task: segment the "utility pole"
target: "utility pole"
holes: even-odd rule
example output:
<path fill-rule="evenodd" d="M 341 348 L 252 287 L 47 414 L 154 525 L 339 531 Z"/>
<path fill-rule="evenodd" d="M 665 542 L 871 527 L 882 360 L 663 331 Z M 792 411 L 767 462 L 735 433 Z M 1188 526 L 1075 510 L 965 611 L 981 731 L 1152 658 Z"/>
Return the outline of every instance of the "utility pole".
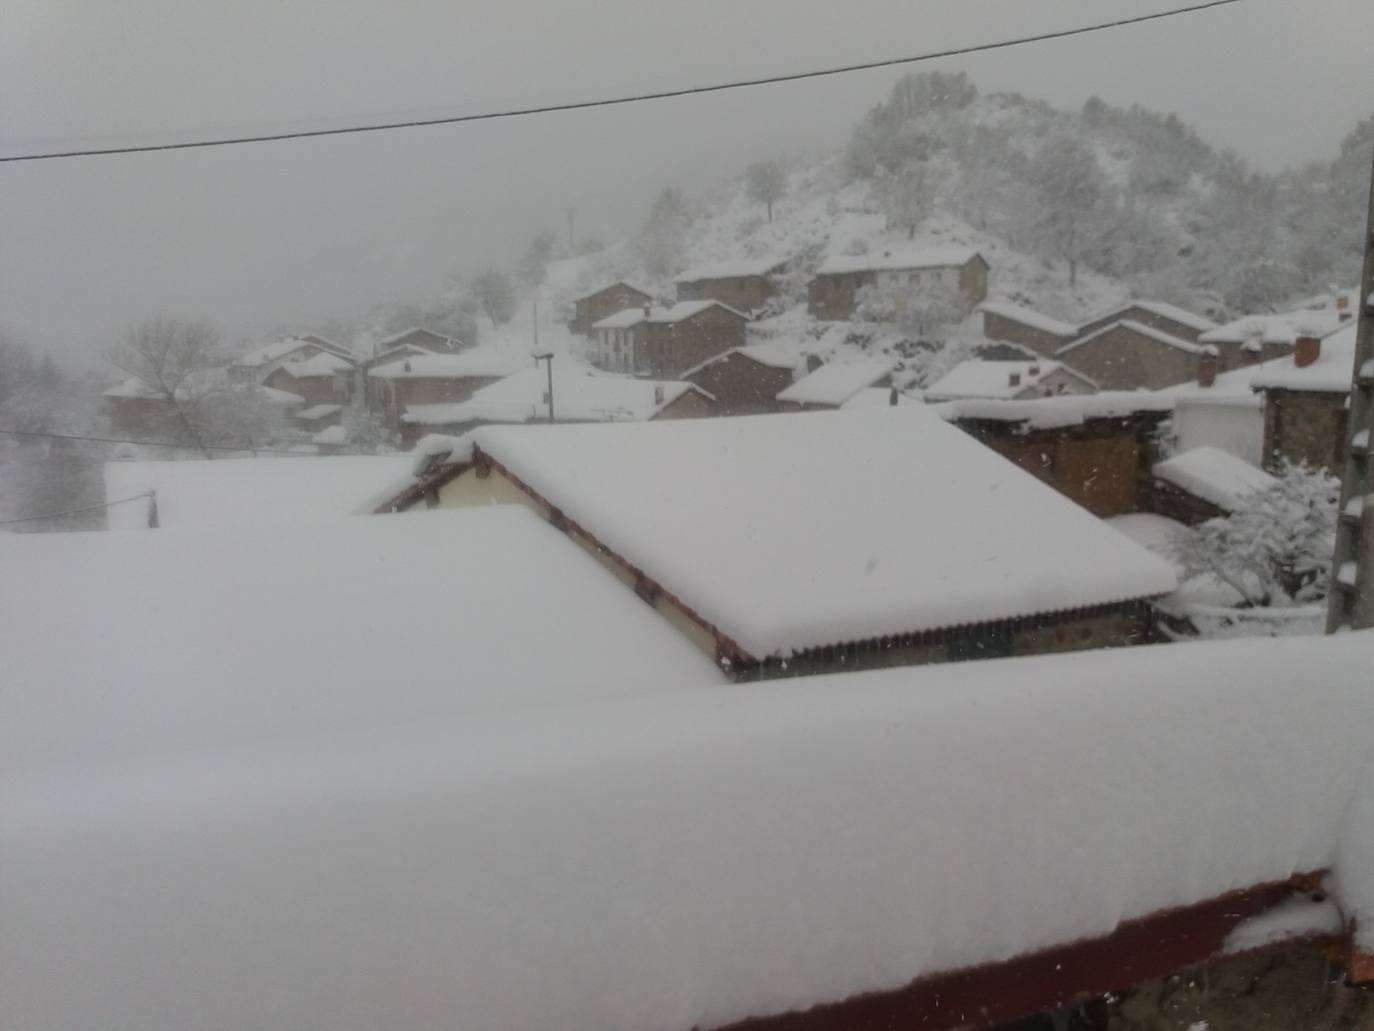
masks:
<path fill-rule="evenodd" d="M 534 344 L 531 354 L 535 361 L 536 365 L 541 361 L 546 362 L 547 376 L 547 388 L 548 420 L 551 424 L 554 420 L 553 386 L 552 367 L 553 353 L 551 349 L 540 347 L 538 340 L 538 324 L 537 301 L 533 301 L 532 306 L 534 321 Z"/>
<path fill-rule="evenodd" d="M 1327 632 L 1374 627 L 1374 430 L 1374 170 L 1372 166 L 1366 225 L 1364 263 L 1356 298 L 1358 325 L 1348 416 L 1344 474 L 1333 563 L 1327 626 Z"/>

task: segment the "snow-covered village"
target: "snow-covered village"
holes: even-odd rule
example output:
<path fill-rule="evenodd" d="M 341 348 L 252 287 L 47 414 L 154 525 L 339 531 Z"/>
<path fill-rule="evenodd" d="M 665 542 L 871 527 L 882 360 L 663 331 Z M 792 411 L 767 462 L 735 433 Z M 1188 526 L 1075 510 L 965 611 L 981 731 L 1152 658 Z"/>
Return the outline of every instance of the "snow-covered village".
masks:
<path fill-rule="evenodd" d="M 1374 518 L 1374 62 L 1374 11 L 1361 0 L 1317 0 L 1301 13 L 1253 0 L 968 5 L 865 0 L 881 38 L 834 13 L 788 11 L 795 35 L 772 39 L 781 0 L 671 12 L 614 0 L 595 13 L 522 0 L 491 10 L 387 9 L 335 21 L 302 0 L 250 20 L 241 10 L 137 1 L 89 20 L 20 0 L 1 20 L 0 185 L 0 1027 L 8 1031 L 583 1029 L 638 1031 L 1374 1031 Z M 628 63 L 613 76 L 584 57 L 619 38 Z M 326 59 L 360 81 L 321 82 Z M 737 18 L 725 61 L 716 22 Z"/>

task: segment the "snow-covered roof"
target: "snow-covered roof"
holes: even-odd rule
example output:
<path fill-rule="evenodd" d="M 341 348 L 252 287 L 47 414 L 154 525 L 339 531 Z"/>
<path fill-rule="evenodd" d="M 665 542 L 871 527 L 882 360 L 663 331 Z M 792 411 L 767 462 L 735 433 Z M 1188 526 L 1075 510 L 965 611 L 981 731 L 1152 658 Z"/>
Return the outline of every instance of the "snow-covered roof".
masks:
<path fill-rule="evenodd" d="M 848 411 L 877 408 L 893 407 L 892 388 L 870 387 L 861 390 L 852 396 L 840 406 L 841 410 Z M 922 404 L 921 400 L 905 393 L 898 392 L 896 405 Z"/>
<path fill-rule="evenodd" d="M 986 399 L 964 399 L 932 404 L 930 409 L 946 421 L 975 420 L 1023 423 L 1027 429 L 1050 429 L 1081 424 L 1090 419 L 1123 418 L 1140 413 L 1167 413 L 1173 410 L 1174 400 L 1157 392 L 1141 391 L 1113 391 L 1022 400 Z"/>
<path fill-rule="evenodd" d="M 729 260 L 696 266 L 676 277 L 676 282 L 695 282 L 704 280 L 766 276 L 787 262 L 785 258 L 775 256 L 766 258 Z"/>
<path fill-rule="evenodd" d="M 1121 320 L 1102 327 L 1058 349 L 1055 354 L 1062 355 L 1091 342 L 1108 333 L 1120 328 L 1124 328 L 1155 341 L 1193 354 L 1202 354 L 1203 347 L 1158 329 L 1133 320 Z"/>
<path fill-rule="evenodd" d="M 455 341 L 447 335 L 421 326 L 411 326 L 411 327 L 377 340 L 375 346 L 379 350 L 384 350 L 403 341 L 413 335 L 424 335 L 434 337 L 446 343 L 451 344 Z"/>
<path fill-rule="evenodd" d="M 585 300 L 617 288 L 623 288 L 631 290 L 647 298 L 651 296 L 648 292 L 623 280 L 620 280 L 608 285 L 600 287 L 588 293 L 579 295 L 576 300 Z"/>
<path fill-rule="evenodd" d="M 838 407 L 864 389 L 872 386 L 892 372 L 895 367 L 894 362 L 866 360 L 849 362 L 837 361 L 826 363 L 778 393 L 777 401 Z"/>
<path fill-rule="evenodd" d="M 1113 322 L 1122 321 L 1111 317 L 1137 308 L 1199 331 L 1204 332 L 1217 329 L 1217 324 L 1205 317 L 1178 306 L 1159 301 L 1144 299 L 1137 299 L 1124 302 L 1112 309 L 1088 321 L 1088 324 L 1111 318 Z"/>
<path fill-rule="evenodd" d="M 313 405 L 297 413 L 295 417 L 301 420 L 310 421 L 333 415 L 341 411 L 343 406 L 336 404 L 326 404 Z"/>
<path fill-rule="evenodd" d="M 347 443 L 347 431 L 343 425 L 335 425 L 323 429 L 312 437 L 312 442 L 318 445 L 338 446 Z"/>
<path fill-rule="evenodd" d="M 579 368 L 568 368 L 555 362 L 553 380 L 554 416 L 561 421 L 648 420 L 684 394 L 697 388 L 683 381 L 656 381 L 593 372 Z M 521 423 L 548 418 L 547 373 L 543 368 L 527 368 L 475 392 L 469 400 L 458 403 L 410 406 L 402 421 L 420 425 L 456 425 L 466 423 Z"/>
<path fill-rule="evenodd" d="M 385 456 L 228 458 L 215 460 L 107 462 L 103 468 L 107 500 L 127 498 L 150 490 L 155 491 L 159 526 L 172 529 L 221 529 L 321 523 L 347 517 L 355 512 L 380 490 L 408 471 L 412 455 Z M 112 506 L 107 512 L 111 530 L 146 529 L 148 522 L 147 501 Z"/>
<path fill-rule="evenodd" d="M 296 378 L 329 377 L 337 373 L 350 371 L 355 367 L 353 363 L 338 355 L 323 351 L 313 356 L 302 360 L 294 360 L 286 362 L 283 367 L 287 373 Z"/>
<path fill-rule="evenodd" d="M 1350 320 L 1342 328 L 1321 339 L 1319 354 L 1313 363 L 1304 367 L 1297 366 L 1292 355 L 1266 362 L 1255 370 L 1250 382 L 1255 389 L 1281 389 L 1336 393 L 1347 393 L 1351 390 L 1358 323 Z"/>
<path fill-rule="evenodd" d="M 229 383 L 225 370 L 217 367 L 192 370 L 175 390 L 177 401 L 191 400 L 228 387 Z M 103 397 L 152 400 L 164 397 L 162 391 L 150 386 L 139 377 L 131 376 L 102 392 Z"/>
<path fill-rule="evenodd" d="M 1081 381 L 1087 386 L 1095 389 L 1096 385 L 1088 378 L 1057 361 L 1042 359 L 1027 361 L 997 361 L 981 359 L 969 359 L 958 364 L 927 389 L 925 396 L 927 402 L 963 398 L 1012 398 L 1035 387 L 1053 374 L 1061 372 Z"/>
<path fill-rule="evenodd" d="M 1028 308 L 1008 302 L 986 302 L 979 306 L 980 311 L 1002 317 L 1041 331 L 1066 338 L 1072 338 L 1079 331 L 1077 326 L 1058 320 Z"/>
<path fill-rule="evenodd" d="M 1173 572 L 1069 500 L 918 404 L 881 409 L 620 424 L 478 428 L 470 436 L 477 447 L 758 659 L 835 643 L 1122 601 L 1172 590 Z"/>
<path fill-rule="evenodd" d="M 1177 520 L 1156 513 L 1128 513 L 1104 519 L 1107 524 L 1142 546 L 1170 561 L 1175 561 L 1175 550 L 1180 537 L 1189 532 L 1189 527 Z"/>
<path fill-rule="evenodd" d="M 304 399 L 301 395 L 281 389 L 260 385 L 255 388 L 255 393 L 260 399 L 269 404 L 290 405 L 303 403 Z"/>
<path fill-rule="evenodd" d="M 1160 389 L 1156 392 L 1168 396 L 1179 402 L 1210 402 L 1251 406 L 1260 406 L 1261 399 L 1252 388 L 1251 379 L 1269 363 L 1262 365 L 1252 365 L 1217 374 L 1211 386 L 1203 386 L 1194 380 Z M 1291 362 L 1291 357 L 1277 360 Z"/>
<path fill-rule="evenodd" d="M 857 255 L 832 255 L 826 258 L 816 272 L 817 276 L 883 270 L 897 270 L 960 267 L 977 257 L 981 257 L 978 251 L 970 248 L 946 247 L 894 247 Z"/>
<path fill-rule="evenodd" d="M 507 351 L 488 348 L 480 348 L 456 354 L 426 353 L 403 358 L 375 366 L 367 372 L 369 376 L 386 379 L 427 378 L 491 378 L 507 376 L 525 366 L 531 359 L 511 354 Z"/>
<path fill-rule="evenodd" d="M 1324 337 L 1351 323 L 1340 321 L 1340 313 L 1334 310 L 1309 310 L 1302 309 L 1285 313 L 1244 316 L 1202 334 L 1199 338 L 1200 343 L 1215 343 L 1238 344 L 1254 341 L 1259 343 L 1292 345 L 1299 336 L 1310 335 Z"/>
<path fill-rule="evenodd" d="M 1210 446 L 1201 446 L 1157 463 L 1152 468 L 1153 475 L 1227 511 L 1233 511 L 1242 505 L 1245 495 L 1269 489 L 1279 482 L 1267 473 L 1225 450 Z"/>
<path fill-rule="evenodd" d="M 238 357 L 233 364 L 242 367 L 258 367 L 269 364 L 301 349 L 319 350 L 319 344 L 293 337 L 289 337 L 253 349 Z"/>
<path fill-rule="evenodd" d="M 626 308 L 591 325 L 593 330 L 627 328 L 635 326 L 645 321 L 658 324 L 672 324 L 690 318 L 711 307 L 719 307 L 745 320 L 749 317 L 729 306 L 714 300 L 681 301 L 670 307 L 650 307 L 647 317 L 642 307 Z"/>
<path fill-rule="evenodd" d="M 410 1028 L 705 1028 L 906 986 L 919 977 L 968 969 L 1110 934 L 1126 922 L 1325 868 L 1341 911 L 1365 929 L 1374 917 L 1374 787 L 1369 766 L 1374 633 L 1212 642 L 877 671 L 626 698 L 262 745 L 11 779 L 0 799 L 1 869 L 0 990 L 8 1021 L 19 1028 L 194 1027 L 203 1031 Z M 499 607 L 451 586 L 471 578 L 455 557 L 472 559 L 519 612 L 562 589 L 536 560 L 493 569 L 484 550 L 451 533 L 413 563 L 376 563 L 420 578 L 434 614 L 409 625 L 388 615 L 407 591 L 356 608 L 429 656 L 442 647 L 447 676 L 404 677 L 401 647 L 358 656 L 378 673 L 363 698 L 375 705 L 431 687 L 441 697 L 489 683 L 522 692 L 574 673 L 560 646 L 503 648 L 497 662 L 532 661 L 533 678 L 474 673 L 448 635 L 477 643 Z M 529 641 L 585 629 L 568 647 L 605 668 L 640 638 L 605 613 L 576 596 L 531 614 Z M 118 726 L 130 713 L 88 690 L 85 672 L 46 697 L 59 735 L 90 695 Z M 295 669 L 269 670 L 269 684 L 319 704 Z M 208 665 L 177 686 L 198 702 Z M 358 598 L 342 561 L 335 582 Z M 70 588 L 79 599 L 90 577 L 76 572 Z M 253 648 L 223 648 L 238 663 Z M 356 638 L 376 645 L 371 624 Z"/>
<path fill-rule="evenodd" d="M 8 575 L 36 581 L 2 599 L 6 673 L 0 695 L 0 774 L 37 766 L 97 763 L 108 759 L 363 730 L 484 710 L 710 685 L 722 679 L 714 664 L 550 526 L 517 505 L 452 512 L 360 517 L 307 526 L 68 535 L 8 546 L 2 557 Z M 58 649 L 43 627 L 58 610 L 71 631 Z M 298 460 L 327 466 L 351 461 L 342 457 Z"/>

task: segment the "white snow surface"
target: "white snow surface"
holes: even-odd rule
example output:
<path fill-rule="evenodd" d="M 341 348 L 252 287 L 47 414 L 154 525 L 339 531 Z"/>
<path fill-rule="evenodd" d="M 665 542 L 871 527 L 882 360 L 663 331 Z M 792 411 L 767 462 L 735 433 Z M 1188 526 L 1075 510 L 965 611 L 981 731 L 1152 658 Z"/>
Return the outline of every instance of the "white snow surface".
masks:
<path fill-rule="evenodd" d="M 719 307 L 736 315 L 743 319 L 747 319 L 746 315 L 729 306 L 714 300 L 681 301 L 669 307 L 650 307 L 647 317 L 642 307 L 624 309 L 593 324 L 592 329 L 629 328 L 645 321 L 658 324 L 673 324 L 694 316 L 711 307 Z"/>
<path fill-rule="evenodd" d="M 862 390 L 852 396 L 840 406 L 841 410 L 848 411 L 877 408 L 892 407 L 892 388 L 870 387 Z M 921 400 L 908 394 L 899 392 L 897 396 L 896 405 L 903 405 L 922 404 Z"/>
<path fill-rule="evenodd" d="M 987 420 L 1025 423 L 1027 429 L 1048 429 L 1081 424 L 1089 419 L 1122 418 L 1139 413 L 1173 411 L 1174 400 L 1157 392 L 1139 391 L 1111 391 L 1089 394 L 1018 400 L 984 399 L 964 399 L 931 404 L 931 410 L 947 421 L 972 420 Z"/>
<path fill-rule="evenodd" d="M 107 462 L 103 468 L 107 500 L 129 497 L 151 490 L 155 491 L 160 528 L 215 529 L 281 526 L 334 521 L 354 514 L 365 501 L 409 471 L 414 456 L 401 454 L 381 456 L 280 457 L 230 458 L 212 460 Z M 113 506 L 107 511 L 110 530 L 147 529 L 148 517 L 147 501 Z"/>
<path fill-rule="evenodd" d="M 286 362 L 283 367 L 287 373 L 297 378 L 328 377 L 340 372 L 350 371 L 355 368 L 355 364 L 338 355 L 323 351 L 307 359 Z"/>
<path fill-rule="evenodd" d="M 1274 487 L 1279 482 L 1266 472 L 1225 450 L 1211 446 L 1201 446 L 1157 463 L 1152 468 L 1153 475 L 1227 511 L 1233 511 L 1242 506 L 1246 495 Z"/>
<path fill-rule="evenodd" d="M 1032 476 L 918 404 L 880 409 L 623 424 L 478 428 L 470 436 L 474 444 L 757 658 L 841 642 L 1121 601 L 1169 592 L 1177 585 L 1171 568 Z"/>
<path fill-rule="evenodd" d="M 1195 380 L 1162 388 L 1156 392 L 1181 401 L 1190 401 L 1241 404 L 1258 407 L 1262 404 L 1262 399 L 1253 389 L 1251 383 L 1257 374 L 1275 363 L 1291 363 L 1291 357 L 1270 360 L 1266 363 L 1238 368 L 1217 374 L 1211 387 L 1204 387 Z"/>
<path fill-rule="evenodd" d="M 553 375 L 554 416 L 560 421 L 600 421 L 649 419 L 695 386 L 684 381 L 656 381 L 603 373 L 555 361 Z M 423 425 L 452 425 L 470 422 L 522 423 L 548 418 L 548 370 L 540 367 L 523 370 L 476 391 L 466 402 L 410 406 L 402 421 Z"/>
<path fill-rule="evenodd" d="M 310 421 L 332 415 L 342 410 L 342 405 L 325 403 L 312 406 L 296 413 L 295 418 L 306 421 Z"/>
<path fill-rule="evenodd" d="M 687 1030 L 902 986 L 920 975 L 960 969 L 1111 932 L 1123 921 L 1335 864 L 1339 904 L 1366 924 L 1373 881 L 1374 789 L 1370 771 L 1374 634 L 1171 645 L 828 676 L 481 715 L 404 728 L 9 777 L 0 785 L 0 990 L 9 1024 L 27 1031 L 120 1027 L 263 1031 L 485 1028 Z"/>
<path fill-rule="evenodd" d="M 234 361 L 235 365 L 246 367 L 258 367 L 269 364 L 301 349 L 319 349 L 317 344 L 297 338 L 284 338 L 284 339 L 260 346 L 241 355 Z"/>
<path fill-rule="evenodd" d="M 1078 334 L 1078 327 L 1043 314 L 1032 309 L 1009 302 L 995 301 L 982 303 L 979 307 L 980 311 L 1000 316 L 1039 330 L 1069 339 Z"/>
<path fill-rule="evenodd" d="M 386 379 L 421 378 L 436 378 L 503 377 L 514 373 L 532 360 L 527 356 L 521 357 L 505 349 L 491 348 L 479 348 L 457 354 L 426 353 L 378 365 L 369 370 L 368 376 Z"/>
<path fill-rule="evenodd" d="M 1174 554 L 1179 537 L 1187 533 L 1189 529 L 1185 524 L 1171 518 L 1151 513 L 1128 513 L 1107 518 L 1105 522 L 1114 529 L 1168 561 L 1175 562 Z"/>
<path fill-rule="evenodd" d="M 1055 354 L 1062 355 L 1080 347 L 1117 328 L 1125 328 L 1160 343 L 1191 353 L 1200 354 L 1203 349 L 1198 345 L 1161 330 L 1133 320 L 1125 319 L 1109 324 L 1058 349 Z"/>
<path fill-rule="evenodd" d="M 341 425 L 335 425 L 326 428 L 315 434 L 312 438 L 312 443 L 333 446 L 346 444 L 347 437 L 346 428 Z"/>
<path fill-rule="evenodd" d="M 1293 344 L 1297 337 L 1309 334 L 1325 338 L 1348 323 L 1341 323 L 1338 311 L 1299 310 L 1278 314 L 1244 316 L 1199 336 L 1199 343 L 1243 343 L 1251 341 L 1274 344 Z"/>
<path fill-rule="evenodd" d="M 1269 911 L 1250 918 L 1237 925 L 1226 938 L 1222 951 L 1226 954 L 1234 954 L 1314 936 L 1339 935 L 1344 928 L 1339 908 L 1329 898 L 1318 901 L 1308 897 L 1295 897 Z"/>
<path fill-rule="evenodd" d="M 677 276 L 675 281 L 689 283 L 705 280 L 765 276 L 785 263 L 786 258 L 777 256 L 757 259 L 738 259 L 715 262 L 697 266 Z"/>
<path fill-rule="evenodd" d="M 826 258 L 816 270 L 816 275 L 839 274 L 883 270 L 898 270 L 961 267 L 978 255 L 978 251 L 970 248 L 952 247 L 931 247 L 892 245 L 879 250 L 857 255 L 832 255 Z"/>
<path fill-rule="evenodd" d="M 487 710 L 629 693 L 642 694 L 723 681 L 712 662 L 561 534 L 518 505 L 482 509 L 367 517 L 314 526 L 133 534 L 85 533 L 2 540 L 0 550 L 9 583 L 26 585 L 0 594 L 6 672 L 0 690 L 0 776 L 21 770 L 354 731 Z M 59 610 L 71 631 L 54 640 L 50 619 Z"/>
<path fill-rule="evenodd" d="M 969 359 L 958 364 L 925 391 L 927 401 L 974 398 L 1011 399 L 1017 394 L 1034 387 L 1050 375 L 1062 369 L 1090 384 L 1090 380 L 1058 361 L 1043 359 L 1023 361 L 1000 361 L 980 359 Z M 1014 385 L 1011 381 L 1013 375 L 1018 379 Z"/>
<path fill-rule="evenodd" d="M 1203 316 L 1175 305 L 1160 301 L 1136 299 L 1123 302 L 1112 310 L 1087 321 L 1092 322 L 1116 312 L 1123 312 L 1135 307 L 1203 332 L 1214 330 L 1218 328 L 1217 324 Z"/>
<path fill-rule="evenodd" d="M 1257 389 L 1284 389 L 1334 393 L 1348 393 L 1351 389 L 1354 370 L 1354 359 L 1358 325 L 1352 322 L 1336 332 L 1322 339 L 1318 356 L 1312 364 L 1299 368 L 1291 356 L 1270 361 L 1257 369 L 1250 383 Z"/>
<path fill-rule="evenodd" d="M 801 404 L 818 404 L 838 407 L 861 391 L 872 386 L 894 370 L 896 364 L 890 360 L 842 361 L 829 362 L 785 388 L 777 394 L 776 400 Z"/>

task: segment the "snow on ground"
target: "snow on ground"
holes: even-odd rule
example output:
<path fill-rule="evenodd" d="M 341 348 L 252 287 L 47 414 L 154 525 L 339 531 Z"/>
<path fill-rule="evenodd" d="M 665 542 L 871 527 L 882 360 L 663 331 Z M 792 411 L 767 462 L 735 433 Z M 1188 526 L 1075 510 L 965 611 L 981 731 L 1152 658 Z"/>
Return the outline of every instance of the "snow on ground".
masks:
<path fill-rule="evenodd" d="M 1236 510 L 1244 505 L 1245 496 L 1275 487 L 1278 481 L 1266 472 L 1225 450 L 1209 446 L 1201 446 L 1157 463 L 1152 468 L 1153 475 L 1228 512 Z"/>
<path fill-rule="evenodd" d="M 1336 902 L 1363 927 L 1374 926 L 1374 780 L 1370 772 L 1374 635 L 1364 632 L 1330 637 L 1162 646 L 819 677 L 437 721 L 409 728 L 6 778 L 0 785 L 0 993 L 9 1023 L 29 1031 L 105 1027 L 365 1031 L 377 1028 L 687 1029 L 803 1007 L 1111 932 L 1123 921 L 1335 864 Z"/>
<path fill-rule="evenodd" d="M 1113 602 L 1164 593 L 1176 587 L 1172 569 L 1030 475 L 918 404 L 878 410 L 617 424 L 478 428 L 469 439 L 625 559 L 651 577 L 758 658 L 841 642 Z"/>
<path fill-rule="evenodd" d="M 6 669 L 0 689 L 0 771 L 73 764 L 375 728 L 480 711 L 718 683 L 723 678 L 708 659 L 576 546 L 522 507 L 505 506 L 478 510 L 367 517 L 311 526 L 56 535 L 0 540 L 0 557 L 9 581 L 26 587 L 0 594 L 0 630 Z M 69 632 L 53 635 L 54 612 Z"/>
<path fill-rule="evenodd" d="M 358 456 L 247 458 L 183 461 L 113 461 L 105 464 L 106 498 L 114 501 L 155 490 L 159 526 L 164 528 L 197 529 L 281 526 L 332 521 L 352 514 L 379 490 L 408 472 L 414 458 L 408 455 Z M 149 502 L 140 501 L 109 508 L 110 530 L 148 529 Z"/>

